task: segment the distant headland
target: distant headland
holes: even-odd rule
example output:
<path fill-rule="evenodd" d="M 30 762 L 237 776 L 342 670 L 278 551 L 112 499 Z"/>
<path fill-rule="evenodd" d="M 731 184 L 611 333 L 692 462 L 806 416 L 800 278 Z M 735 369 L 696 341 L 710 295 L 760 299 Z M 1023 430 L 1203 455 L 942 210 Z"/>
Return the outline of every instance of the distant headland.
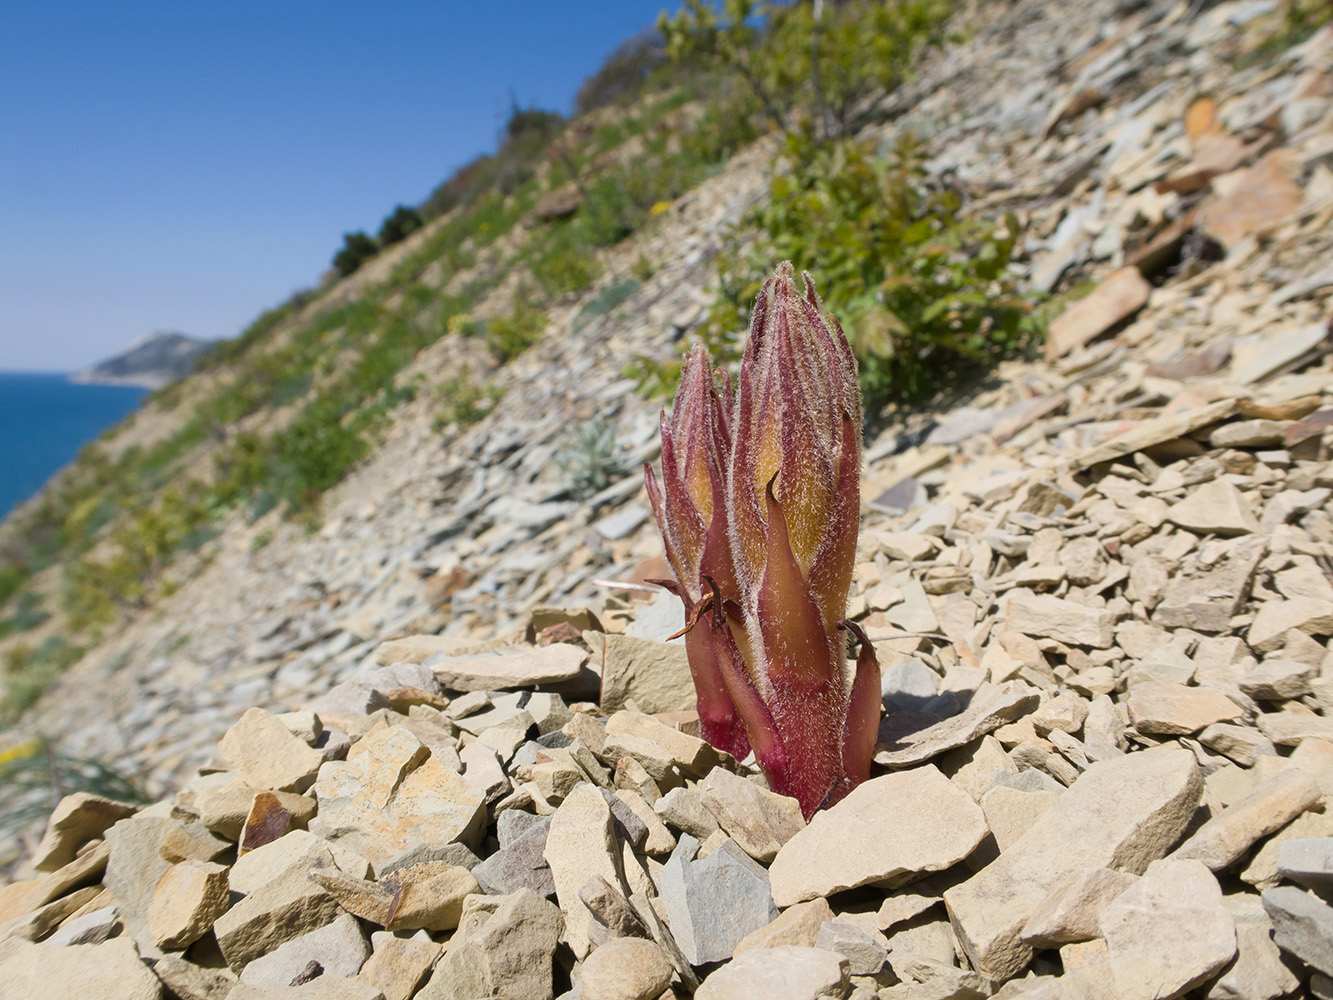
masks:
<path fill-rule="evenodd" d="M 131 386 L 156 389 L 190 373 L 198 356 L 209 348 L 210 342 L 193 338 L 178 332 L 155 332 L 136 339 L 122 352 L 93 366 L 73 374 L 68 378 L 72 383 Z"/>

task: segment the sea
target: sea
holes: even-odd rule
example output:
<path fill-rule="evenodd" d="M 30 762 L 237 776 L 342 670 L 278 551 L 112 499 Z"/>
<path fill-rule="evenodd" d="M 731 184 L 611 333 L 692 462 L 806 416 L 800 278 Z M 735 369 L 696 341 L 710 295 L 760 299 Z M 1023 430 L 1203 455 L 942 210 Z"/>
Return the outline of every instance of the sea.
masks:
<path fill-rule="evenodd" d="M 134 387 L 73 384 L 62 374 L 0 372 L 0 518 L 37 492 L 49 477 L 75 457 L 83 445 L 136 409 L 148 390 Z"/>

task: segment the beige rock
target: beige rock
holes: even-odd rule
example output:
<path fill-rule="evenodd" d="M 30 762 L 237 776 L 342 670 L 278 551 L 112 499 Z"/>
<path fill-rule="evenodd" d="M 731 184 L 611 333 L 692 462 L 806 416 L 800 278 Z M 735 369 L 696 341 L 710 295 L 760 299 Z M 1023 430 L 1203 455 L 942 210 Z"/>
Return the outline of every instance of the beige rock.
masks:
<path fill-rule="evenodd" d="M 746 935 L 734 948 L 733 955 L 751 949 L 768 949 L 788 945 L 815 947 L 823 922 L 834 920 L 835 916 L 826 899 L 818 898 L 805 902 L 797 903 L 784 910 L 769 924 Z"/>
<path fill-rule="evenodd" d="M 17 1000 L 44 998 L 115 998 L 119 1000 L 159 1000 L 163 995 L 161 983 L 140 957 L 131 938 L 122 936 L 94 945 L 76 945 L 59 951 L 23 940 L 10 940 L 0 945 L 0 995 Z"/>
<path fill-rule="evenodd" d="M 1255 650 L 1261 652 L 1274 652 L 1285 644 L 1285 633 L 1293 628 L 1311 635 L 1325 636 L 1333 635 L 1333 602 L 1307 597 L 1296 597 L 1280 601 L 1276 600 L 1263 602 L 1247 634 L 1247 642 Z"/>
<path fill-rule="evenodd" d="M 1259 531 L 1259 523 L 1243 494 L 1232 484 L 1224 479 L 1214 479 L 1195 488 L 1182 499 L 1170 507 L 1166 518 L 1173 523 L 1198 534 L 1215 534 L 1229 537 Z"/>
<path fill-rule="evenodd" d="M 612 713 L 625 708 L 627 700 L 631 700 L 645 714 L 693 709 L 697 698 L 684 646 L 628 635 L 608 634 L 605 639 L 600 706 L 604 712 Z"/>
<path fill-rule="evenodd" d="M 1273 743 L 1257 729 L 1251 727 L 1226 723 L 1215 723 L 1205 728 L 1199 735 L 1198 739 L 1205 746 L 1245 767 L 1253 766 L 1257 755 L 1276 755 L 1276 749 Z"/>
<path fill-rule="evenodd" d="M 722 768 L 714 768 L 699 786 L 699 792 L 703 805 L 713 814 L 721 828 L 749 855 L 759 861 L 770 862 L 782 846 L 806 826 L 799 804 L 796 799 L 777 794 Z"/>
<path fill-rule="evenodd" d="M 1232 915 L 1236 929 L 1237 956 L 1215 981 L 1205 995 L 1208 1000 L 1269 1000 L 1292 993 L 1300 986 L 1299 981 L 1282 961 L 1281 953 L 1273 940 L 1273 926 L 1258 896 L 1247 893 L 1234 893 L 1223 898 Z"/>
<path fill-rule="evenodd" d="M 1316 669 L 1312 666 L 1291 661 L 1276 659 L 1268 659 L 1244 674 L 1240 681 L 1240 689 L 1246 694 L 1258 700 L 1284 700 L 1298 698 L 1312 692 L 1310 683 L 1316 674 Z"/>
<path fill-rule="evenodd" d="M 168 997 L 173 995 L 183 1000 L 224 1000 L 237 985 L 237 977 L 228 968 L 204 967 L 181 956 L 169 955 L 157 962 L 152 970 L 168 989 Z"/>
<path fill-rule="evenodd" d="M 883 775 L 862 783 L 840 802 L 816 814 L 806 828 L 794 836 L 779 851 L 769 870 L 774 902 L 780 907 L 874 882 L 901 885 L 922 874 L 947 868 L 971 854 L 988 832 L 982 809 L 931 765 L 915 769 Z"/>
<path fill-rule="evenodd" d="M 410 1000 L 442 954 L 441 946 L 428 938 L 404 938 L 382 930 L 371 935 L 373 951 L 357 975 L 359 979 L 383 993 L 386 1000 Z"/>
<path fill-rule="evenodd" d="M 467 869 L 438 862 L 430 862 L 399 869 L 386 879 L 396 891 L 385 927 L 390 931 L 424 929 L 431 931 L 452 930 L 458 926 L 465 898 L 480 891 L 477 881 Z"/>
<path fill-rule="evenodd" d="M 1115 614 L 1107 609 L 1090 607 L 1056 597 L 1015 594 L 1006 600 L 1006 627 L 1026 635 L 1045 637 L 1074 645 L 1108 648 L 1114 643 Z"/>
<path fill-rule="evenodd" d="M 396 725 L 365 737 L 346 762 L 326 762 L 313 789 L 319 802 L 319 814 L 310 824 L 311 831 L 330 840 L 339 841 L 367 858 L 377 873 L 393 870 L 407 860 L 429 860 L 431 852 L 438 858 L 453 844 L 477 845 L 485 819 L 484 796 L 456 772 L 440 764 L 413 734 Z"/>
<path fill-rule="evenodd" d="M 560 910 L 530 890 L 524 889 L 510 895 L 467 897 L 460 923 L 443 958 L 437 963 L 429 981 L 416 996 L 416 1000 L 455 1000 L 459 998 L 504 997 L 543 998 L 553 994 L 553 959 L 561 928 Z"/>
<path fill-rule="evenodd" d="M 1277 745 L 1284 746 L 1296 746 L 1306 740 L 1316 740 L 1324 742 L 1333 742 L 1333 718 L 1301 714 L 1291 711 L 1263 713 L 1257 716 L 1256 723 L 1260 731 Z"/>
<path fill-rule="evenodd" d="M 1029 718 L 1038 735 L 1046 736 L 1054 729 L 1070 734 L 1077 734 L 1082 728 L 1088 713 L 1088 702 L 1071 691 L 1065 691 L 1053 699 L 1040 705 Z"/>
<path fill-rule="evenodd" d="M 1051 790 L 1025 790 L 997 784 L 984 793 L 980 802 L 986 821 L 1000 851 L 1004 851 L 1023 836 L 1046 812 L 1057 804 L 1061 793 Z"/>
<path fill-rule="evenodd" d="M 102 882 L 115 896 L 121 918 L 137 944 L 140 955 L 157 958 L 159 953 L 148 923 L 148 912 L 158 881 L 170 866 L 161 856 L 160 849 L 165 836 L 179 824 L 168 817 L 165 803 L 160 803 L 119 821 L 106 832 L 106 839 L 111 848 Z"/>
<path fill-rule="evenodd" d="M 228 887 L 230 891 L 248 895 L 263 887 L 297 862 L 304 861 L 308 869 L 324 858 L 324 852 L 330 852 L 338 869 L 356 878 L 367 878 L 371 869 L 365 858 L 338 842 L 329 842 L 307 831 L 294 830 L 273 842 L 242 856 L 229 868 Z"/>
<path fill-rule="evenodd" d="M 215 920 L 225 912 L 229 904 L 227 869 L 224 865 L 201 861 L 186 861 L 172 866 L 163 874 L 156 887 L 148 911 L 149 927 L 159 947 L 170 950 L 182 950 L 211 929 Z"/>
<path fill-rule="evenodd" d="M 952 751 L 939 758 L 936 762 L 942 772 L 967 793 L 977 803 L 989 786 L 994 772 L 1017 773 L 1018 769 L 1009 757 L 1002 745 L 994 736 L 986 736 L 973 745 Z"/>
<path fill-rule="evenodd" d="M 655 943 L 641 938 L 617 937 L 603 944 L 584 961 L 579 981 L 579 1000 L 655 1000 L 667 989 L 673 974 L 673 967 Z"/>
<path fill-rule="evenodd" d="M 1021 932 L 1021 938 L 1037 949 L 1096 938 L 1099 934 L 1099 918 L 1105 906 L 1138 881 L 1138 877 L 1129 873 L 1106 868 L 1086 867 L 1072 870 L 1055 883 L 1033 912 Z"/>
<path fill-rule="evenodd" d="M 1083 452 L 1075 462 L 1076 468 L 1084 468 L 1106 462 L 1179 438 L 1224 419 L 1235 411 L 1235 399 L 1224 399 L 1183 411 L 1172 411 L 1143 423 Z"/>
<path fill-rule="evenodd" d="M 342 913 L 329 923 L 283 943 L 272 951 L 251 961 L 240 975 L 241 984 L 256 987 L 283 988 L 288 986 L 314 962 L 322 969 L 320 977 L 355 977 L 369 956 L 370 947 L 355 917 L 348 913 Z"/>
<path fill-rule="evenodd" d="M 843 956 L 816 948 L 782 946 L 774 948 L 750 950 L 738 956 L 709 975 L 695 994 L 696 1000 L 752 1000 L 758 996 L 773 1000 L 816 1000 L 845 997 L 849 981 L 848 962 Z"/>
<path fill-rule="evenodd" d="M 117 821 L 133 814 L 136 810 L 135 806 L 85 792 L 78 792 L 62 798 L 51 814 L 43 837 L 33 855 L 32 866 L 38 872 L 53 872 L 73 861 L 78 850 L 89 841 L 100 837 Z"/>
<path fill-rule="evenodd" d="M 921 730 L 904 735 L 890 743 L 881 743 L 877 748 L 874 760 L 881 765 L 897 768 L 913 766 L 965 745 L 1031 712 L 1040 702 L 1040 692 L 1022 681 L 1010 681 L 976 693 L 964 712 Z"/>
<path fill-rule="evenodd" d="M 614 792 L 647 828 L 647 835 L 642 848 L 644 853 L 655 856 L 669 854 L 675 846 L 676 839 L 650 804 L 635 790 L 619 788 Z"/>
<path fill-rule="evenodd" d="M 320 976 L 296 986 L 287 987 L 251 986 L 245 983 L 238 983 L 227 995 L 227 1000 L 383 1000 L 382 994 L 367 984 L 357 979 L 329 974 Z"/>
<path fill-rule="evenodd" d="M 543 647 L 513 647 L 492 653 L 455 657 L 444 655 L 431 656 L 425 663 L 430 666 L 441 686 L 448 691 L 468 692 L 497 690 L 554 684 L 577 679 L 588 658 L 587 652 L 580 647 L 565 643 L 556 643 Z"/>
<path fill-rule="evenodd" d="M 323 762 L 323 756 L 303 740 L 294 735 L 276 716 L 260 708 L 250 708 L 224 735 L 218 746 L 220 754 L 230 765 L 240 779 L 254 789 L 300 792 L 309 787 Z"/>
<path fill-rule="evenodd" d="M 273 950 L 283 943 L 331 922 L 338 914 L 339 908 L 333 897 L 309 877 L 309 865 L 304 858 L 282 872 L 274 879 L 241 900 L 215 920 L 213 927 L 219 947 L 229 966 L 239 974 L 254 959 Z M 326 849 L 321 857 L 316 855 L 315 861 L 333 867 L 333 856 Z"/>
<path fill-rule="evenodd" d="M 1137 874 L 1170 850 L 1189 822 L 1202 795 L 1203 784 L 1192 752 L 1165 749 L 1131 754 L 1091 765 L 1062 796 L 1060 803 L 1009 850 L 964 883 L 945 892 L 945 900 L 956 935 L 973 968 L 990 979 L 1007 979 L 1025 967 L 1032 957 L 1032 948 L 1021 940 L 1022 929 L 1055 883 L 1075 868 L 1109 867 Z"/>
<path fill-rule="evenodd" d="M 1223 694 L 1212 689 L 1174 684 L 1141 683 L 1131 688 L 1127 704 L 1131 722 L 1138 731 L 1145 734 L 1186 735 L 1199 731 L 1214 723 L 1233 720 L 1242 716 L 1242 709 Z"/>
<path fill-rule="evenodd" d="M 603 756 L 629 756 L 639 761 L 654 779 L 661 782 L 673 765 L 689 777 L 702 778 L 721 761 L 718 751 L 702 740 L 674 729 L 650 715 L 629 711 L 619 711 L 607 720 Z"/>
<path fill-rule="evenodd" d="M 1140 880 L 1102 909 L 1099 925 L 1106 944 L 1117 997 L 1126 1000 L 1162 1000 L 1187 992 L 1226 966 L 1237 953 L 1235 923 L 1214 877 L 1199 861 L 1162 860 L 1151 863 Z"/>
<path fill-rule="evenodd" d="M 1275 887 L 1282 881 L 1278 868 L 1278 859 L 1282 844 L 1290 840 L 1325 838 L 1333 837 L 1333 812 L 1306 811 L 1302 813 L 1289 823 L 1265 839 L 1238 874 L 1241 880 L 1261 891 Z"/>
<path fill-rule="evenodd" d="M 237 778 L 226 783 L 203 790 L 197 795 L 195 804 L 200 814 L 200 821 L 209 831 L 235 843 L 241 837 L 257 796 L 261 791 Z M 278 791 L 270 793 L 291 816 L 291 827 L 304 829 L 315 812 L 316 804 L 312 798 L 294 793 Z"/>
<path fill-rule="evenodd" d="M 598 876 L 627 896 L 621 856 L 616 843 L 611 811 L 601 792 L 593 785 L 585 783 L 576 787 L 558 808 L 552 817 L 544 854 L 555 882 L 557 898 L 564 917 L 564 936 L 577 957 L 583 958 L 589 951 L 588 927 L 593 917 L 578 893 L 590 879 Z"/>
<path fill-rule="evenodd" d="M 1135 267 L 1124 267 L 1110 274 L 1088 295 L 1076 301 L 1051 322 L 1044 353 L 1048 361 L 1061 357 L 1069 351 L 1088 342 L 1141 309 L 1147 301 L 1151 287 Z"/>
<path fill-rule="evenodd" d="M 706 841 L 720 830 L 717 819 L 705 805 L 697 787 L 680 786 L 672 789 L 652 806 L 662 821 L 679 831 L 693 836 L 701 841 Z"/>

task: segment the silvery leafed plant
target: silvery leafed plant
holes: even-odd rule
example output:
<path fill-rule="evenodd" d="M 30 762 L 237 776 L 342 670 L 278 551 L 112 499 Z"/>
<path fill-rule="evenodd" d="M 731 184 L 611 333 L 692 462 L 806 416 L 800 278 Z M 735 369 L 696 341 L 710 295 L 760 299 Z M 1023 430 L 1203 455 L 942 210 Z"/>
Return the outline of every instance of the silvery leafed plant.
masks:
<path fill-rule="evenodd" d="M 712 745 L 742 758 L 752 749 L 773 790 L 797 798 L 806 816 L 838 800 L 868 775 L 880 714 L 879 668 L 872 648 L 858 627 L 844 619 L 858 535 L 861 407 L 855 359 L 836 319 L 822 316 L 811 278 L 804 274 L 805 294 L 797 292 L 791 265 L 784 262 L 763 287 L 756 302 L 736 387 L 698 345 L 687 359 L 671 415 L 662 415 L 662 481 L 646 468 L 646 485 L 676 581 L 669 585 L 685 603 L 685 643 L 696 689 L 703 735 Z M 856 665 L 847 663 L 845 628 L 861 641 Z"/>

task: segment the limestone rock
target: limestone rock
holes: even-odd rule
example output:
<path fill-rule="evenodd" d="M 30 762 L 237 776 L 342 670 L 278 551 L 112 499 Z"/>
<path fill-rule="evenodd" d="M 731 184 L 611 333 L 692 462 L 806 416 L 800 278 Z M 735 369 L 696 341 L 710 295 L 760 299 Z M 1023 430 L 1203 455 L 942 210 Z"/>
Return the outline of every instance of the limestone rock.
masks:
<path fill-rule="evenodd" d="M 1038 706 L 1041 695 L 1036 689 L 1020 681 L 1008 681 L 976 695 L 963 713 L 912 733 L 886 739 L 886 727 L 891 725 L 892 715 L 881 724 L 880 739 L 874 759 L 876 763 L 895 768 L 913 766 L 965 745 L 1027 714 Z"/>
<path fill-rule="evenodd" d="M 78 850 L 89 841 L 102 836 L 114 823 L 131 815 L 137 810 L 135 806 L 85 792 L 78 792 L 62 798 L 49 817 L 44 835 L 33 855 L 32 866 L 38 872 L 54 872 L 74 860 Z"/>
<path fill-rule="evenodd" d="M 483 997 L 512 997 L 519 1000 L 550 1000 L 553 994 L 553 958 L 561 930 L 560 910 L 527 889 L 516 893 L 499 896 L 470 896 L 465 902 L 459 926 L 426 986 L 416 995 L 417 1000 L 472 1000 Z"/>
<path fill-rule="evenodd" d="M 1150 864 L 1141 879 L 1105 907 L 1098 922 L 1106 945 L 1117 997 L 1126 1000 L 1162 1000 L 1185 993 L 1227 965 L 1237 953 L 1235 923 L 1212 874 L 1199 861 L 1158 860 Z"/>
<path fill-rule="evenodd" d="M 251 708 L 230 728 L 219 743 L 219 752 L 243 781 L 254 789 L 300 792 L 308 788 L 323 761 L 323 755 L 295 735 L 274 715 L 260 708 Z"/>
<path fill-rule="evenodd" d="M 946 891 L 944 897 L 956 935 L 973 968 L 988 978 L 1003 981 L 1023 969 L 1032 957 L 1032 948 L 1021 940 L 1021 931 L 1053 886 L 1068 873 L 1080 867 L 1109 867 L 1137 874 L 1169 851 L 1189 823 L 1204 787 L 1192 752 L 1165 749 L 1132 754 L 1090 765 L 1043 820 L 994 861 L 964 883 Z"/>
<path fill-rule="evenodd" d="M 1006 620 L 1008 629 L 1027 635 L 1046 637 L 1073 645 L 1106 648 L 1112 645 L 1114 638 L 1115 615 L 1106 609 L 1088 607 L 1075 602 L 1054 597 L 1015 594 L 1006 600 Z"/>
<path fill-rule="evenodd" d="M 477 845 L 485 815 L 482 793 L 468 784 L 459 774 L 441 765 L 415 736 L 402 727 L 391 727 L 369 735 L 346 762 L 324 763 L 314 788 L 319 804 L 319 815 L 311 824 L 311 831 L 362 853 L 380 874 L 410 862 L 443 858 L 452 844 Z"/>
<path fill-rule="evenodd" d="M 328 924 L 286 942 L 270 952 L 251 961 L 240 975 L 240 981 L 246 985 L 260 987 L 287 987 L 313 960 L 323 969 L 321 976 L 355 977 L 369 956 L 370 947 L 355 917 L 348 913 L 343 913 Z"/>
<path fill-rule="evenodd" d="M 228 886 L 230 891 L 247 895 L 265 886 L 298 861 L 303 861 L 309 869 L 324 859 L 326 852 L 330 853 L 338 869 L 354 877 L 365 878 L 370 874 L 369 864 L 361 855 L 336 842 L 330 843 L 306 831 L 296 830 L 239 858 L 229 869 Z"/>
<path fill-rule="evenodd" d="M 1237 719 L 1243 715 L 1242 709 L 1220 692 L 1207 688 L 1145 682 L 1133 686 L 1129 693 L 1128 710 L 1132 724 L 1140 733 L 1166 735 L 1188 735 L 1215 723 Z"/>
<path fill-rule="evenodd" d="M 605 638 L 600 705 L 604 712 L 611 713 L 625 708 L 627 700 L 632 700 L 639 710 L 648 714 L 693 709 L 697 698 L 683 645 L 669 643 L 627 635 L 607 634 Z"/>
<path fill-rule="evenodd" d="M 1289 769 L 1280 773 L 1272 781 L 1263 783 L 1246 797 L 1228 807 L 1208 821 L 1172 855 L 1173 860 L 1197 859 L 1214 872 L 1231 866 L 1259 839 L 1279 829 L 1319 801 L 1320 791 L 1314 779 L 1299 770 Z"/>
<path fill-rule="evenodd" d="M 172 866 L 163 874 L 156 887 L 148 911 L 149 927 L 158 946 L 170 950 L 182 950 L 208 931 L 219 916 L 226 911 L 229 902 L 226 866 L 200 861 L 186 861 Z"/>
<path fill-rule="evenodd" d="M 609 941 L 592 953 L 584 962 L 579 982 L 579 1000 L 655 1000 L 668 988 L 674 969 L 655 943 L 640 938 L 620 937 Z"/>
<path fill-rule="evenodd" d="M 826 899 L 819 898 L 787 907 L 774 920 L 762 927 L 747 934 L 733 949 L 733 955 L 752 949 L 768 949 L 786 945 L 816 947 L 822 924 L 836 918 Z"/>
<path fill-rule="evenodd" d="M 1333 908 L 1302 889 L 1292 886 L 1280 886 L 1262 893 L 1262 903 L 1274 927 L 1273 939 L 1279 948 L 1329 976 L 1333 976 Z"/>
<path fill-rule="evenodd" d="M 1214 982 L 1206 995 L 1207 1000 L 1270 1000 L 1291 993 L 1301 984 L 1282 961 L 1280 952 L 1273 940 L 1273 927 L 1258 895 L 1238 893 L 1224 897 L 1232 915 L 1236 929 L 1237 957 Z"/>
<path fill-rule="evenodd" d="M 1223 479 L 1216 479 L 1197 487 L 1168 509 L 1167 516 L 1172 523 L 1198 534 L 1215 534 L 1229 537 L 1258 531 L 1260 525 L 1244 496 L 1234 485 Z"/>
<path fill-rule="evenodd" d="M 446 690 L 463 692 L 500 690 L 560 683 L 577 679 L 588 658 L 587 651 L 562 642 L 542 647 L 515 647 L 493 653 L 457 657 L 438 653 L 423 662 L 432 669 L 440 685 Z"/>
<path fill-rule="evenodd" d="M 703 860 L 695 860 L 700 844 L 692 837 L 685 833 L 660 874 L 660 891 L 667 921 L 678 945 L 691 964 L 696 966 L 730 958 L 736 945 L 748 934 L 767 925 L 777 916 L 767 872 L 732 841 L 726 840 Z"/>
<path fill-rule="evenodd" d="M 716 816 L 705 805 L 700 791 L 694 787 L 684 785 L 671 789 L 654 804 L 654 811 L 666 824 L 701 841 L 705 841 L 720 828 Z"/>
<path fill-rule="evenodd" d="M 769 870 L 775 901 L 780 907 L 874 882 L 903 884 L 922 874 L 947 868 L 968 856 L 988 833 L 985 817 L 975 802 L 930 765 L 912 770 L 886 774 L 862 783 L 838 804 L 815 814 L 808 826 L 781 847 Z"/>
<path fill-rule="evenodd" d="M 1099 936 L 1099 921 L 1102 912 L 1108 904 L 1137 882 L 1138 878 L 1131 874 L 1107 868 L 1075 868 L 1057 882 L 1038 905 L 1021 932 L 1022 940 L 1039 948 L 1092 939 Z"/>
<path fill-rule="evenodd" d="M 887 956 L 886 939 L 877 930 L 869 931 L 845 920 L 824 921 L 821 926 L 815 947 L 842 955 L 848 960 L 850 973 L 854 975 L 878 975 L 882 969 Z"/>
<path fill-rule="evenodd" d="M 161 982 L 141 960 L 130 937 L 116 937 L 99 944 L 75 945 L 58 952 L 27 941 L 12 939 L 0 945 L 0 995 L 16 998 L 91 998 L 114 997 L 118 1000 L 161 1000 L 163 994 Z"/>
<path fill-rule="evenodd" d="M 1268 653 L 1279 649 L 1284 645 L 1286 633 L 1293 628 L 1311 635 L 1324 636 L 1333 635 L 1333 602 L 1300 596 L 1281 601 L 1276 600 L 1263 602 L 1247 634 L 1247 642 L 1255 651 Z"/>
<path fill-rule="evenodd" d="M 178 824 L 156 812 L 158 807 L 151 807 L 114 824 L 105 834 L 110 850 L 103 882 L 116 899 L 121 917 L 135 940 L 142 955 L 157 957 L 156 943 L 148 924 L 148 913 L 158 882 L 171 865 L 160 856 L 160 847 L 167 833 Z"/>
<path fill-rule="evenodd" d="M 542 897 L 555 893 L 555 882 L 544 854 L 551 817 L 533 817 L 534 821 L 513 841 L 502 846 L 500 850 L 472 869 L 472 873 L 484 892 L 494 894 L 509 894 L 526 887 Z M 511 810 L 500 815 L 507 816 L 514 812 Z"/>
<path fill-rule="evenodd" d="M 749 855 L 759 861 L 770 862 L 782 846 L 806 826 L 799 804 L 795 799 L 777 794 L 721 768 L 715 768 L 698 787 L 704 805 L 716 818 L 721 828 Z"/>
<path fill-rule="evenodd" d="M 404 938 L 382 930 L 371 935 L 373 952 L 362 966 L 357 978 L 385 994 L 385 1000 L 410 1000 L 442 954 L 442 948 L 428 938 Z"/>
<path fill-rule="evenodd" d="M 588 933 L 591 915 L 578 893 L 591 878 L 599 876 L 627 895 L 620 852 L 617 846 L 610 807 L 596 786 L 584 782 L 574 788 L 551 818 L 543 852 L 549 867 L 564 920 L 565 939 L 578 957 L 583 958 L 589 951 Z"/>
<path fill-rule="evenodd" d="M 607 720 L 604 755 L 628 755 L 639 761 L 654 779 L 660 782 L 675 767 L 688 776 L 702 778 L 721 761 L 718 751 L 702 740 L 671 728 L 654 717 L 637 712 L 619 711 Z"/>
<path fill-rule="evenodd" d="M 238 902 L 214 922 L 214 930 L 220 949 L 228 964 L 238 975 L 253 960 L 272 951 L 285 942 L 330 923 L 338 915 L 338 906 L 333 897 L 309 877 L 309 864 L 302 860 L 283 871 L 272 880 Z M 326 849 L 321 861 L 328 866 L 333 867 L 333 857 Z"/>
<path fill-rule="evenodd" d="M 849 983 L 848 963 L 844 957 L 821 949 L 796 946 L 782 946 L 774 948 L 750 950 L 740 955 L 708 976 L 695 994 L 696 1000 L 752 1000 L 758 996 L 768 1000 L 818 1000 L 844 997 Z"/>

